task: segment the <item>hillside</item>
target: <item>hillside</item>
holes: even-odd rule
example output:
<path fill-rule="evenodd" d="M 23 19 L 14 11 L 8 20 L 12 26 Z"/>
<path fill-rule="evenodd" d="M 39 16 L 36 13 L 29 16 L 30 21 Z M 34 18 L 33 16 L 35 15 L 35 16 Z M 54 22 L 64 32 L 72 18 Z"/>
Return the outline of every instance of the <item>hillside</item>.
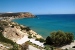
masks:
<path fill-rule="evenodd" d="M 16 13 L 0 13 L 0 17 L 17 17 L 21 18 L 26 17 L 35 17 L 32 13 L 26 12 L 18 12 Z"/>
<path fill-rule="evenodd" d="M 43 37 L 35 32 L 28 27 L 24 26 L 17 23 L 5 20 L 3 21 L 3 20 L 0 20 L 0 31 L 1 33 L 0 33 L 0 41 L 1 43 L 0 46 L 3 46 L 1 47 L 1 50 L 6 49 L 9 50 L 10 49 L 22 50 L 20 49 L 21 47 L 19 45 L 21 45 L 23 48 L 26 48 L 24 46 L 22 46 L 22 44 L 29 41 L 28 45 L 29 44 L 30 48 L 34 49 L 37 48 L 37 50 L 40 50 L 37 48 L 38 46 L 41 47 L 41 45 L 43 45 L 43 43 L 35 39 L 39 39 L 42 38 L 43 39 Z M 16 44 L 16 48 L 14 48 Z M 6 43 L 6 45 L 3 44 Z M 7 48 L 5 48 L 6 46 Z M 3 43 L 3 42 L 5 42 Z M 17 42 L 15 43 L 15 42 Z M 38 43 L 37 42 L 38 42 Z M 8 44 L 9 44 L 9 45 Z M 8 45 L 8 46 L 7 45 Z M 30 46 L 31 45 L 31 46 Z M 9 47 L 9 48 L 8 48 Z"/>

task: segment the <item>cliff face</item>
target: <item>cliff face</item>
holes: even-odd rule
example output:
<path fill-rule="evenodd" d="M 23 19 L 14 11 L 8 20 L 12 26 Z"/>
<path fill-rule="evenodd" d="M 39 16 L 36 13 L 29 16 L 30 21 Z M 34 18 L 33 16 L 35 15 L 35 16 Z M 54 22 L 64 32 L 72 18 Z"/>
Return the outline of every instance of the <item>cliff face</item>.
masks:
<path fill-rule="evenodd" d="M 17 23 L 12 22 L 8 21 L 0 21 L 0 33 L 2 31 L 3 36 L 6 38 L 10 39 L 15 42 L 20 39 L 24 37 L 25 36 L 31 37 L 32 38 L 36 38 L 34 39 L 39 38 L 43 38 L 43 37 L 32 30 L 28 27 L 21 25 L 20 25 Z"/>
<path fill-rule="evenodd" d="M 28 12 L 20 12 L 18 13 L 0 13 L 0 17 L 21 17 L 19 18 L 24 17 L 36 17 L 34 15 Z"/>

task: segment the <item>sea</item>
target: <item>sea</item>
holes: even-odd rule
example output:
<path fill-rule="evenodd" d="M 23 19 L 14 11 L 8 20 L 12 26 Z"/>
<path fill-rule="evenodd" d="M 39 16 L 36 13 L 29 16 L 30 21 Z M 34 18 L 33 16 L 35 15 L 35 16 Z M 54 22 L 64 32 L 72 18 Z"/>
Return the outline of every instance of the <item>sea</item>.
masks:
<path fill-rule="evenodd" d="M 45 38 L 48 36 L 50 36 L 50 33 L 54 31 L 59 31 L 60 30 L 66 32 L 70 32 L 74 34 L 75 37 L 75 14 L 45 14 L 43 15 L 35 15 L 38 17 L 32 18 L 28 18 L 14 19 L 13 21 L 23 25 L 26 26 L 31 27 L 29 28 L 35 31 L 35 32 L 41 35 Z"/>

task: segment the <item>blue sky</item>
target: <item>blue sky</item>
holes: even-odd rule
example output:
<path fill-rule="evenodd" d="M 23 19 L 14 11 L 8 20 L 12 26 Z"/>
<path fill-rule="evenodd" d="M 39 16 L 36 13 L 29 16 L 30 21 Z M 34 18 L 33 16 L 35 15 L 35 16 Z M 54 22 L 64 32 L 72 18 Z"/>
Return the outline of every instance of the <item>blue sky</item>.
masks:
<path fill-rule="evenodd" d="M 75 0 L 0 0 L 0 12 L 30 12 L 34 14 L 75 14 Z"/>

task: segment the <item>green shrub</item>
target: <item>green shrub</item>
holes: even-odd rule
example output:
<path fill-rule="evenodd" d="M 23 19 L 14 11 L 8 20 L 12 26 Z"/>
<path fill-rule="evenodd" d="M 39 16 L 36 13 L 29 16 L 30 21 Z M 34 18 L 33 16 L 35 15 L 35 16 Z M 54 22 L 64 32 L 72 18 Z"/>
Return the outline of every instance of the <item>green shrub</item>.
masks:
<path fill-rule="evenodd" d="M 67 48 L 64 50 L 69 50 Z"/>
<path fill-rule="evenodd" d="M 41 42 L 45 42 L 46 41 L 42 38 L 36 38 L 36 40 Z"/>
<path fill-rule="evenodd" d="M 20 27 L 22 31 L 23 30 L 29 31 L 31 29 L 28 27 Z"/>
<path fill-rule="evenodd" d="M 68 44 L 70 44 L 74 39 L 74 35 L 72 33 L 68 33 L 61 31 L 56 31 L 58 32 L 53 32 L 49 34 L 51 35 L 46 38 L 46 44 L 52 45 L 51 44 L 55 46 L 62 46 Z"/>
<path fill-rule="evenodd" d="M 28 27 L 24 28 L 27 30 L 25 31 L 29 31 L 32 30 Z"/>
<path fill-rule="evenodd" d="M 35 34 L 33 37 L 37 38 L 36 37 Z"/>
<path fill-rule="evenodd" d="M 32 38 L 31 34 L 30 36 L 29 34 L 28 38 Z"/>

